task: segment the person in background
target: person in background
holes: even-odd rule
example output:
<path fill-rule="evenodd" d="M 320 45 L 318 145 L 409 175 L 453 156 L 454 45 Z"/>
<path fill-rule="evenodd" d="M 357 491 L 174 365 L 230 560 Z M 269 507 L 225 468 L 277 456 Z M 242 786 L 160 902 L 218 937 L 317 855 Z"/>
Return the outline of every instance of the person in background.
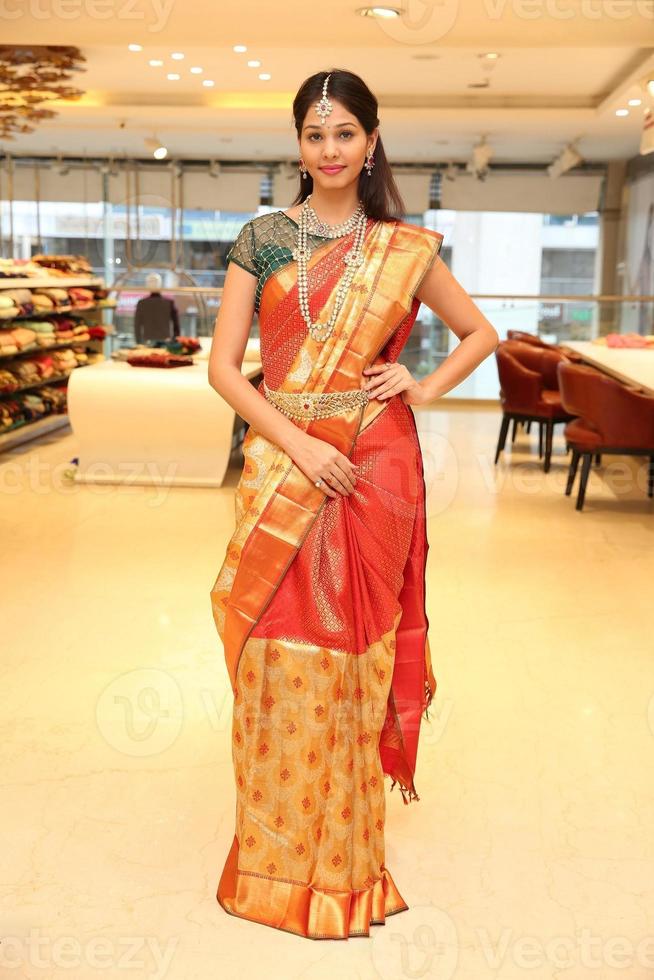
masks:
<path fill-rule="evenodd" d="M 162 278 L 158 273 L 150 273 L 146 279 L 146 288 L 150 290 L 150 295 L 141 298 L 136 305 L 134 317 L 134 330 L 136 343 L 141 344 L 151 340 L 166 340 L 171 338 L 171 323 L 173 337 L 178 337 L 180 332 L 178 311 L 174 301 L 161 295 Z"/>

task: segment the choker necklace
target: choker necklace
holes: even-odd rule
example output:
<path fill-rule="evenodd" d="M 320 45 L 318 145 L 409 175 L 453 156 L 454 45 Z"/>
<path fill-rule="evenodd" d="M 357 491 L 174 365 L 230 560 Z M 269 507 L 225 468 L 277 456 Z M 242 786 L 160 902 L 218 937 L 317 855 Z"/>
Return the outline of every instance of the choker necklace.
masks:
<path fill-rule="evenodd" d="M 307 216 L 309 231 L 322 237 L 333 238 L 342 237 L 355 229 L 359 218 L 363 211 L 363 205 L 360 200 L 356 209 L 350 217 L 345 221 L 336 225 L 331 225 L 319 218 L 312 206 L 307 203 L 311 197 L 310 193 L 305 200 L 304 205 L 307 211 Z"/>
<path fill-rule="evenodd" d="M 313 210 L 309 204 L 311 193 L 305 200 L 299 218 L 297 245 L 292 254 L 298 265 L 297 271 L 299 306 L 310 334 L 315 341 L 322 342 L 328 339 L 333 331 L 337 317 L 343 305 L 348 290 L 358 267 L 363 261 L 363 244 L 367 218 L 361 201 L 355 212 L 348 221 L 331 229 L 333 232 L 347 225 L 350 231 L 341 231 L 337 234 L 331 234 L 325 237 L 342 237 L 351 231 L 355 231 L 354 245 L 343 257 L 347 269 L 338 285 L 333 309 L 329 318 L 326 322 L 318 320 L 312 322 L 308 300 L 308 287 L 307 264 L 310 252 L 307 240 L 309 232 L 309 213 Z"/>

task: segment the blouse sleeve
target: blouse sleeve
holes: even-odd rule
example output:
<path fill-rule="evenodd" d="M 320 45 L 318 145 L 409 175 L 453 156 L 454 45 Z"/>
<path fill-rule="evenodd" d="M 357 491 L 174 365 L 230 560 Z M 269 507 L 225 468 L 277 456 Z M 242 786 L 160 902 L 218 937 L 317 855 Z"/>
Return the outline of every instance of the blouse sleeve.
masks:
<path fill-rule="evenodd" d="M 235 262 L 253 275 L 258 276 L 258 271 L 256 261 L 255 240 L 252 222 L 248 221 L 243 226 L 229 251 L 226 256 L 226 266 L 231 261 Z"/>

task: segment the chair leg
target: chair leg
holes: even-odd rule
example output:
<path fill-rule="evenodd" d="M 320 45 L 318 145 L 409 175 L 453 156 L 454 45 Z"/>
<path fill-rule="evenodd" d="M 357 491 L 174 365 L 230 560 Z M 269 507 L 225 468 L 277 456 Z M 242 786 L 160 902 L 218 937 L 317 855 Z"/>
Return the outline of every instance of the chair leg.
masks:
<path fill-rule="evenodd" d="M 648 481 L 648 497 L 654 497 L 654 455 L 649 456 Z"/>
<path fill-rule="evenodd" d="M 517 429 L 518 421 L 515 417 L 513 420 L 512 429 L 512 435 L 511 439 L 512 445 L 515 441 L 515 440 Z"/>
<path fill-rule="evenodd" d="M 595 462 L 597 466 L 601 466 L 601 453 L 596 453 L 595 456 Z"/>
<path fill-rule="evenodd" d="M 531 420 L 529 420 L 526 424 L 526 431 L 528 435 L 530 433 L 531 425 Z"/>
<path fill-rule="evenodd" d="M 543 454 L 543 423 L 539 421 L 538 426 L 539 424 L 539 449 L 538 451 L 539 459 L 541 459 Z"/>
<path fill-rule="evenodd" d="M 494 463 L 497 464 L 499 458 L 500 452 L 504 450 L 510 421 L 510 418 L 507 414 L 503 413 L 501 424 L 500 432 L 498 440 Z"/>
<path fill-rule="evenodd" d="M 545 455 L 544 472 L 549 472 L 551 460 L 553 433 L 553 419 L 548 419 L 546 423 L 546 436 Z"/>
<path fill-rule="evenodd" d="M 565 491 L 565 495 L 569 496 L 571 493 L 577 471 L 580 454 L 578 450 L 573 447 L 572 450 L 572 459 L 570 463 L 567 483 Z"/>
<path fill-rule="evenodd" d="M 576 509 L 581 511 L 583 507 L 585 497 L 586 487 L 588 480 L 592 458 L 592 453 L 583 453 L 583 460 Z"/>

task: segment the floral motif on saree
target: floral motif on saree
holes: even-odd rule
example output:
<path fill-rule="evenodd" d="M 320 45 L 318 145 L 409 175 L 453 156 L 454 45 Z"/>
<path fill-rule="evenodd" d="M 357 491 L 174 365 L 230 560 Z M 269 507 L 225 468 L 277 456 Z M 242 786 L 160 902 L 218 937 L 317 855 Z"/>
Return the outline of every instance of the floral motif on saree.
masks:
<path fill-rule="evenodd" d="M 385 812 L 384 774 L 398 784 L 405 803 L 418 798 L 414 781 L 420 720 L 435 692 L 425 608 L 425 484 L 414 412 L 396 395 L 329 417 L 298 422 L 307 432 L 334 445 L 360 467 L 355 489 L 349 496 L 326 497 L 282 450 L 250 427 L 243 443 L 244 463 L 235 498 L 236 526 L 210 596 L 234 697 L 232 749 L 237 794 L 235 835 L 218 887 L 217 901 L 230 913 L 314 939 L 369 935 L 369 926 L 408 908 L 385 865 L 384 834 Z M 321 344 L 311 339 L 298 307 L 296 266 L 277 238 L 258 250 L 249 270 L 265 278 L 258 301 L 263 369 L 268 387 L 295 393 L 343 391 L 362 387 L 363 367 L 398 358 L 420 307 L 415 293 L 441 248 L 441 234 L 402 222 L 367 221 L 363 263 L 358 269 L 330 339 Z M 307 267 L 311 310 L 330 309 L 352 237 L 316 242 Z M 277 228 L 288 230 L 291 219 L 277 211 Z M 256 235 L 258 217 L 243 234 Z"/>

